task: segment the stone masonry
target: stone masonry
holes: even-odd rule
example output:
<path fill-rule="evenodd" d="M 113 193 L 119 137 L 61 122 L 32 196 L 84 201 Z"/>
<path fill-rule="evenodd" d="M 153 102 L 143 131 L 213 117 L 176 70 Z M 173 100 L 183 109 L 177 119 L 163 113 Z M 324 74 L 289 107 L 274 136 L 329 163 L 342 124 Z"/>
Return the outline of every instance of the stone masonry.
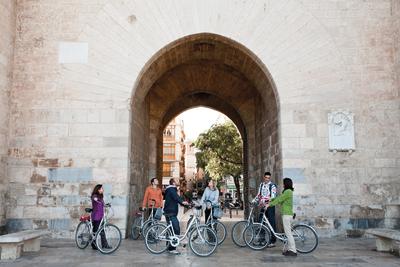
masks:
<path fill-rule="evenodd" d="M 171 118 L 188 108 L 201 105 L 221 110 L 236 123 L 244 140 L 245 197 L 252 197 L 264 171 L 272 169 L 275 181 L 281 184 L 282 175 L 292 177 L 295 184 L 295 205 L 299 218 L 315 225 L 322 235 L 344 234 L 346 230 L 385 226 L 387 206 L 400 205 L 400 119 L 399 99 L 400 83 L 400 0 L 281 0 L 240 1 L 222 0 L 121 1 L 113 0 L 36 0 L 0 0 L 0 11 L 0 182 L 0 223 L 9 231 L 31 228 L 51 229 L 55 236 L 71 237 L 84 207 L 91 205 L 88 198 L 95 183 L 104 183 L 107 199 L 113 203 L 114 221 L 124 232 L 150 178 L 160 175 L 162 129 Z M 346 109 L 354 114 L 356 148 L 352 153 L 328 151 L 328 112 Z"/>
<path fill-rule="evenodd" d="M 8 185 L 8 178 L 6 173 L 7 153 L 7 147 L 9 112 L 9 96 L 11 88 L 13 55 L 16 19 L 15 14 L 15 3 L 11 0 L 0 1 L 0 27 L 1 31 L 0 38 L 0 233 L 4 230 L 4 226 L 6 223 L 6 204 L 7 202 L 6 197 Z"/>

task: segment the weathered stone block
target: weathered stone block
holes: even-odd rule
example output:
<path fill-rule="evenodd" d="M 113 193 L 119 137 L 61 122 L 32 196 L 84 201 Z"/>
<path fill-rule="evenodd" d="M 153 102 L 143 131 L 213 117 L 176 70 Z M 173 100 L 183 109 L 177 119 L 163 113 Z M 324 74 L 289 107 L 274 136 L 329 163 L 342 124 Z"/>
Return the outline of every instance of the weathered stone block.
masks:
<path fill-rule="evenodd" d="M 92 168 L 58 168 L 54 169 L 49 169 L 48 174 L 49 183 L 50 182 L 87 182 L 92 180 L 93 179 L 93 175 Z"/>
<path fill-rule="evenodd" d="M 50 219 L 49 222 L 49 229 L 56 230 L 56 231 L 65 230 L 69 230 L 70 228 L 70 219 Z"/>

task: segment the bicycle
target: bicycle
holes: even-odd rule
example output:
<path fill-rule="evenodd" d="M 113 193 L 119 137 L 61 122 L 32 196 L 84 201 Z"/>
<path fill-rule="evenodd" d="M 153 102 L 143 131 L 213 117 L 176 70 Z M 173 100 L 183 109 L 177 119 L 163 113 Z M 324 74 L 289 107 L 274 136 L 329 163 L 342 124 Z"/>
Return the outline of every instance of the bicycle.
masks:
<path fill-rule="evenodd" d="M 131 238 L 135 240 L 137 240 L 141 235 L 144 236 L 146 232 L 149 227 L 150 226 L 156 223 L 159 223 L 161 219 L 161 215 L 160 217 L 155 216 L 153 210 L 151 210 L 150 214 L 147 220 L 145 220 L 145 211 L 147 210 L 140 207 L 139 210 L 136 214 L 137 217 L 135 218 L 133 223 L 131 227 Z M 155 199 L 151 199 L 152 203 L 149 208 L 153 209 L 155 203 Z"/>
<path fill-rule="evenodd" d="M 269 243 L 270 238 L 272 234 L 286 246 L 287 244 L 287 238 L 285 233 L 279 233 L 275 232 L 264 213 L 261 223 L 254 223 L 247 226 L 243 234 L 243 238 L 247 246 L 255 250 L 261 250 L 265 248 Z M 300 253 L 310 253 L 316 249 L 319 242 L 317 233 L 314 228 L 308 225 L 300 223 L 292 226 L 292 232 L 295 242 L 296 246 L 296 250 Z"/>
<path fill-rule="evenodd" d="M 226 227 L 223 223 L 218 220 L 218 217 L 223 217 L 218 214 L 215 214 L 218 212 L 215 212 L 217 208 L 221 208 L 219 206 L 213 205 L 212 205 L 211 201 L 207 200 L 205 205 L 211 209 L 209 218 L 208 219 L 205 224 L 210 227 L 215 231 L 217 235 L 218 245 L 221 245 L 224 241 L 225 240 L 227 235 L 227 231 Z"/>
<path fill-rule="evenodd" d="M 216 249 L 218 244 L 216 232 L 206 225 L 199 224 L 199 218 L 202 206 L 189 206 L 188 208 L 193 210 L 193 215 L 195 219 L 192 219 L 188 227 L 183 235 L 179 235 L 175 234 L 171 220 L 168 225 L 160 224 L 156 224 L 150 227 L 147 232 L 145 238 L 145 244 L 147 249 L 154 254 L 160 254 L 166 251 L 169 245 L 177 248 L 183 240 L 189 237 L 189 246 L 193 253 L 198 256 L 205 257 L 210 256 Z"/>
<path fill-rule="evenodd" d="M 231 233 L 232 239 L 235 245 L 236 245 L 240 247 L 246 247 L 246 243 L 245 243 L 243 238 L 243 234 L 247 226 L 248 226 L 254 223 L 254 219 L 253 212 L 256 205 L 256 203 L 252 202 L 250 202 L 250 212 L 247 220 L 242 220 L 235 223 L 232 228 Z"/>
<path fill-rule="evenodd" d="M 80 222 L 76 229 L 75 236 L 75 240 L 77 247 L 81 249 L 85 249 L 88 245 L 94 242 L 97 248 L 101 253 L 105 254 L 109 254 L 115 252 L 119 247 L 121 243 L 122 237 L 120 230 L 117 226 L 108 222 L 110 216 L 111 204 L 105 204 L 105 211 L 99 227 L 96 233 L 93 233 L 93 226 L 91 218 L 91 212 L 94 210 L 91 208 L 85 208 L 85 212 L 89 213 L 89 215 L 84 215 L 80 217 Z M 103 246 L 104 238 L 102 242 L 102 235 L 104 236 L 107 244 L 107 246 Z"/>

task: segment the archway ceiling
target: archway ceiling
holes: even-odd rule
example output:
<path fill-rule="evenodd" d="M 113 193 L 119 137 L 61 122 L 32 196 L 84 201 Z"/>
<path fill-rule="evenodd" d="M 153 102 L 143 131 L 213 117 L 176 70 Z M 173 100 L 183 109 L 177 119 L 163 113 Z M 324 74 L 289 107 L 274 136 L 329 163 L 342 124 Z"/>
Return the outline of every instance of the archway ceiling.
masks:
<path fill-rule="evenodd" d="M 242 46 L 229 39 L 217 35 L 204 33 L 185 37 L 176 41 L 158 52 L 146 66 L 144 70 L 142 71 L 135 96 L 144 99 L 148 93 L 155 85 L 164 76 L 169 72 L 175 72 L 181 66 L 200 65 L 209 67 L 218 65 L 218 69 L 223 69 L 231 73 L 231 77 L 237 76 L 249 83 L 254 88 L 258 91 L 259 95 L 263 98 L 270 96 L 273 86 L 271 86 L 270 78 L 267 70 L 263 70 L 258 59 L 254 56 Z M 206 68 L 197 69 L 205 74 L 211 72 Z M 185 75 L 195 75 L 186 71 Z M 208 76 L 202 75 L 203 79 Z M 277 96 L 273 91 L 272 95 Z"/>
<path fill-rule="evenodd" d="M 208 106 L 220 111 L 238 122 L 241 118 L 245 124 L 253 118 L 255 99 L 261 97 L 251 82 L 241 73 L 231 67 L 214 60 L 195 60 L 178 66 L 168 71 L 154 83 L 148 95 L 148 99 L 150 104 L 150 117 L 154 120 L 160 122 L 159 127 L 165 126 L 161 121 L 166 117 L 170 117 L 175 106 L 188 108 L 201 105 Z"/>

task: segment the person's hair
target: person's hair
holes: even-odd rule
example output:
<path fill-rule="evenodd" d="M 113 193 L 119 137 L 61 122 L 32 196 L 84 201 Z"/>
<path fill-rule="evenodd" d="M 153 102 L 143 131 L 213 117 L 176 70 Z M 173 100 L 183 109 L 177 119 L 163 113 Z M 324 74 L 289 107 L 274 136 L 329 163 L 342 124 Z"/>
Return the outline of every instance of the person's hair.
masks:
<path fill-rule="evenodd" d="M 265 171 L 264 176 L 271 176 L 271 173 L 270 172 L 266 172 Z"/>
<path fill-rule="evenodd" d="M 287 177 L 283 179 L 283 184 L 284 188 L 283 192 L 288 189 L 294 191 L 293 185 L 293 181 L 289 178 L 287 178 Z"/>
<path fill-rule="evenodd" d="M 151 185 L 153 185 L 154 181 L 158 178 L 152 178 L 150 182 L 151 182 Z"/>
<path fill-rule="evenodd" d="M 94 188 L 91 195 L 93 198 L 93 195 L 97 195 L 98 197 L 102 199 L 103 198 L 103 194 L 101 194 L 99 193 L 99 189 L 102 188 L 102 184 L 97 184 Z"/>
<path fill-rule="evenodd" d="M 169 181 L 169 185 L 173 185 L 175 182 L 174 178 L 171 178 Z"/>

